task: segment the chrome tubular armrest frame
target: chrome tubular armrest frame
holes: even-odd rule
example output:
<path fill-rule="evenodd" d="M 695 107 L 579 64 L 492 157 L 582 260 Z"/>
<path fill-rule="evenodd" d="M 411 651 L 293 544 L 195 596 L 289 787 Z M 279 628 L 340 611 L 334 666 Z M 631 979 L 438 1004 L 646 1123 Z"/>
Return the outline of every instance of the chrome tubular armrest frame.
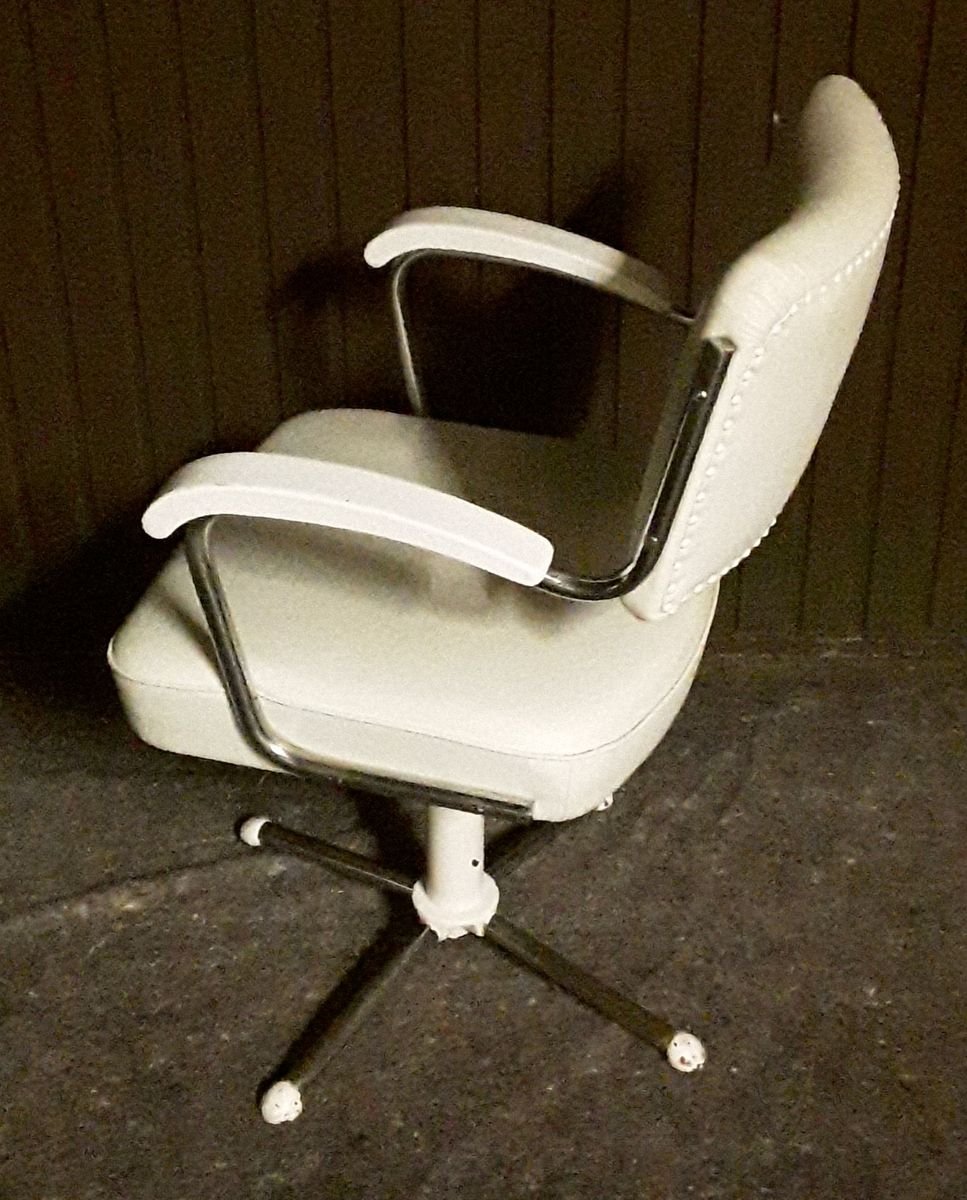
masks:
<path fill-rule="evenodd" d="M 390 299 L 406 393 L 413 413 L 419 416 L 429 415 L 414 355 L 405 313 L 405 285 L 409 270 L 416 261 L 432 257 L 448 257 L 524 267 L 590 287 L 595 285 L 549 267 L 485 254 L 427 248 L 412 251 L 399 256 L 393 263 L 390 278 Z M 683 310 L 672 308 L 665 312 L 658 312 L 643 304 L 638 305 L 660 317 L 688 327 L 695 318 Z"/>
<path fill-rule="evenodd" d="M 654 566 L 665 545 L 687 481 L 735 348 L 726 338 L 714 338 L 703 341 L 654 501 L 637 536 L 635 553 L 623 567 L 606 576 L 590 577 L 552 569 L 537 586 L 540 590 L 572 600 L 595 601 L 619 598 L 639 585 Z M 422 249 L 399 256 L 394 262 L 390 280 L 390 298 L 406 392 L 414 415 L 426 416 L 428 410 L 413 351 L 405 314 L 405 287 L 408 271 L 416 261 L 430 257 L 455 257 L 513 265 L 507 259 L 479 254 Z M 663 313 L 642 307 L 686 327 L 694 323 L 694 316 L 676 308 Z M 575 281 L 573 276 L 546 267 L 525 263 L 517 264 Z"/>
<path fill-rule="evenodd" d="M 220 677 L 236 724 L 245 741 L 256 753 L 287 772 L 317 778 L 326 778 L 348 786 L 407 802 L 435 805 L 527 823 L 532 820 L 531 804 L 455 792 L 421 783 L 366 773 L 335 761 L 326 759 L 293 745 L 269 727 L 249 677 L 225 592 L 213 556 L 211 542 L 213 527 L 219 518 L 208 516 L 192 521 L 186 528 L 185 549 L 192 580 L 208 625 Z"/>
<path fill-rule="evenodd" d="M 662 472 L 655 497 L 638 533 L 635 552 L 625 565 L 607 576 L 591 577 L 551 569 L 537 587 L 546 592 L 573 600 L 588 601 L 611 600 L 626 594 L 638 586 L 651 571 L 665 547 L 700 445 L 736 346 L 724 337 L 703 340 Z"/>

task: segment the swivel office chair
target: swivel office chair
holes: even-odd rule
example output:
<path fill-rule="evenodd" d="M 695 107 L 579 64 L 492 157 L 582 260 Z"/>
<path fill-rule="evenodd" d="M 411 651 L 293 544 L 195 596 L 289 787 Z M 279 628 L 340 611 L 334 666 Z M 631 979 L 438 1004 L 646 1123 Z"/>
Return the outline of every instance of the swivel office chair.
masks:
<path fill-rule="evenodd" d="M 114 638 L 108 655 L 128 718 L 144 741 L 174 752 L 343 781 L 372 793 L 428 805 L 426 867 L 420 880 L 258 817 L 241 824 L 243 842 L 312 859 L 348 876 L 411 896 L 423 928 L 387 969 L 386 981 L 404 968 L 431 929 L 441 939 L 475 932 L 667 1054 L 672 1066 L 688 1072 L 705 1062 L 699 1041 L 619 994 L 498 914 L 498 885 L 484 869 L 485 816 L 524 821 L 565 821 L 601 809 L 658 744 L 684 701 L 707 640 L 720 578 L 758 545 L 806 467 L 863 325 L 880 269 L 898 194 L 898 168 L 891 140 L 873 105 L 853 81 L 831 76 L 817 85 L 800 120 L 801 187 L 789 217 L 727 269 L 694 317 L 674 309 L 658 271 L 587 239 L 513 217 L 450 207 L 413 212 L 394 221 L 365 248 L 370 265 L 392 267 L 392 301 L 413 415 L 347 410 L 306 413 L 284 423 L 257 452 L 214 455 L 179 469 L 144 514 L 144 529 L 159 538 L 185 527 L 185 541 Z M 630 508 L 575 442 L 428 419 L 404 318 L 404 282 L 413 260 L 438 253 L 509 262 L 567 276 L 683 324 L 684 349 L 637 495 Z M 298 1117 L 308 1083 L 366 1014 L 376 992 L 359 995 L 333 1027 L 303 1046 L 261 1098 L 263 1117 L 274 1123 Z"/>

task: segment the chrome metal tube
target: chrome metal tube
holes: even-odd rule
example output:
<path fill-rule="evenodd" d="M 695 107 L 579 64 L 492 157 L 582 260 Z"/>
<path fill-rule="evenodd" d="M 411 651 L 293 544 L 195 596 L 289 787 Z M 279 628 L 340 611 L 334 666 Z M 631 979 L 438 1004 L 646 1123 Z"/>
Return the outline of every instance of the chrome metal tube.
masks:
<path fill-rule="evenodd" d="M 416 252 L 400 259 L 393 268 L 390 279 L 390 299 L 405 389 L 414 415 L 428 416 L 424 393 L 415 360 L 405 314 L 405 295 L 406 279 L 411 265 L 421 258 L 427 257 L 429 252 Z"/>
<path fill-rule="evenodd" d="M 657 493 L 638 538 L 636 552 L 624 566 L 609 575 L 597 577 L 578 575 L 552 568 L 537 586 L 540 590 L 573 600 L 599 601 L 617 598 L 633 590 L 644 580 L 656 563 L 666 544 L 698 451 L 723 383 L 735 346 L 725 339 L 716 338 L 703 341 L 691 382 L 678 419 L 678 425 L 662 470 Z"/>
<path fill-rule="evenodd" d="M 329 1013 L 330 1004 L 326 1003 L 293 1047 L 278 1074 L 278 1078 L 296 1087 L 300 1092 L 319 1075 L 377 1007 L 385 995 L 430 940 L 428 930 L 422 928 L 391 957 L 382 963 L 379 972 L 365 981 L 350 980 L 357 988 L 348 1002 L 332 1017 Z"/>
<path fill-rule="evenodd" d="M 612 1022 L 620 1026 L 640 1040 L 665 1053 L 677 1030 L 662 1017 L 647 1010 L 609 986 L 526 931 L 496 914 L 485 929 L 486 938 L 523 965 L 567 992 Z"/>
<path fill-rule="evenodd" d="M 289 829 L 268 820 L 259 830 L 259 846 L 269 851 L 288 854 L 323 866 L 343 876 L 401 894 L 412 895 L 414 881 L 402 873 L 386 867 L 374 860 L 328 842 Z"/>
<path fill-rule="evenodd" d="M 248 674 L 226 596 L 214 561 L 210 542 L 216 518 L 206 517 L 191 523 L 186 530 L 185 548 L 193 582 L 209 628 L 219 673 L 235 721 L 243 738 L 257 753 L 284 770 L 292 773 L 335 780 L 343 784 L 403 801 L 436 805 L 523 822 L 532 820 L 531 807 L 525 803 L 449 791 L 414 780 L 398 779 L 367 773 L 335 760 L 324 758 L 294 745 L 271 728 L 266 721 Z"/>

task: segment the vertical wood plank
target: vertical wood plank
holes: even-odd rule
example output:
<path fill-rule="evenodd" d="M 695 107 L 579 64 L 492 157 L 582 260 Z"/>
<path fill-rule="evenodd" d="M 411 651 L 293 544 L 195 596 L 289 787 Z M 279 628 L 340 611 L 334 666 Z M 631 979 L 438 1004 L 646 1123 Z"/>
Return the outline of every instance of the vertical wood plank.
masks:
<path fill-rule="evenodd" d="M 479 29 L 480 83 L 480 145 L 481 201 L 484 207 L 544 222 L 550 217 L 550 0 L 480 0 Z"/>
<path fill-rule="evenodd" d="M 0 610 L 24 588 L 30 579 L 34 563 L 26 504 L 17 453 L 20 442 L 10 374 L 5 332 L 0 324 Z"/>
<path fill-rule="evenodd" d="M 967 336 L 961 349 L 959 400 L 951 428 L 941 529 L 937 553 L 931 620 L 931 631 L 941 634 L 963 634 L 967 627 Z"/>
<path fill-rule="evenodd" d="M 761 234 L 771 212 L 768 171 L 772 135 L 774 30 L 774 6 L 751 0 L 707 0 L 703 25 L 702 78 L 692 264 L 694 301 L 703 295 L 719 271 Z"/>
<path fill-rule="evenodd" d="M 412 208 L 436 205 L 478 206 L 479 201 L 477 99 L 478 95 L 477 14 L 476 0 L 403 0 L 403 30 L 406 144 L 407 205 Z M 419 264 L 408 278 L 412 330 L 430 413 L 443 418 L 475 419 L 480 401 L 480 361 L 483 351 L 477 332 L 480 306 L 478 265 L 456 260 L 438 260 Z"/>
<path fill-rule="evenodd" d="M 653 4 L 628 6 L 623 132 L 623 214 L 621 247 L 666 274 L 676 303 L 687 307 L 692 273 L 692 247 L 702 61 L 702 4 L 698 1 L 660 0 Z M 621 307 L 619 337 L 619 380 L 617 444 L 622 457 L 641 471 L 669 385 L 671 374 L 684 340 L 681 329 L 625 304 Z"/>
<path fill-rule="evenodd" d="M 6 167 L 0 174 L 0 298 L 5 335 L 7 377 L 16 419 L 8 422 L 3 437 L 11 439 L 8 452 L 19 461 L 29 525 L 30 542 L 38 572 L 58 567 L 92 532 L 90 485 L 84 452 L 85 430 L 77 399 L 71 332 L 59 255 L 59 236 L 52 201 L 45 129 L 36 86 L 28 24 L 20 19 L 16 5 L 1 5 L 0 10 L 0 42 L 4 47 L 4 68 L 0 73 L 0 155 Z"/>
<path fill-rule="evenodd" d="M 78 389 L 97 519 L 103 523 L 142 503 L 152 486 L 154 471 L 145 410 L 142 349 L 133 286 L 127 218 L 119 173 L 103 32 L 95 0 L 68 6 L 30 5 L 35 49 L 72 330 Z"/>
<path fill-rule="evenodd" d="M 345 346 L 346 402 L 350 404 L 400 408 L 402 391 L 390 313 L 386 300 L 384 275 L 366 268 L 361 256 L 365 243 L 406 206 L 405 127 L 403 113 L 401 12 L 397 0 L 374 0 L 362 6 L 350 0 L 329 0 L 332 94 L 337 160 L 339 219 L 345 273 L 341 284 L 345 294 Z"/>
<path fill-rule="evenodd" d="M 416 208 L 435 205 L 475 206 L 478 202 L 477 149 L 477 85 L 476 6 L 474 0 L 403 0 L 405 101 L 408 196 L 407 205 Z"/>
<path fill-rule="evenodd" d="M 962 228 L 967 201 L 963 169 L 951 171 L 950 164 L 967 162 L 967 138 L 963 135 L 967 96 L 963 66 L 963 8 L 940 0 L 935 11 L 921 125 L 917 135 L 917 155 L 911 174 L 910 209 L 882 464 L 877 530 L 870 581 L 869 626 L 874 633 L 914 637 L 930 624 L 934 571 L 943 507 L 949 436 L 957 399 L 967 275 L 967 250 L 963 237 L 950 234 Z"/>
<path fill-rule="evenodd" d="M 621 166 L 622 109 L 625 68 L 625 0 L 605 0 L 593 4 L 586 0 L 554 0 L 552 36 L 553 67 L 551 102 L 551 140 L 550 219 L 585 235 L 613 242 L 621 235 L 621 197 L 615 186 Z"/>
<path fill-rule="evenodd" d="M 622 237 L 625 249 L 660 269 L 669 278 L 676 301 L 688 305 L 693 273 L 693 222 L 695 218 L 700 129 L 703 118 L 701 114 L 703 53 L 702 4 L 697 0 L 683 4 L 675 0 L 659 0 L 655 4 L 629 6 L 623 142 L 624 208 Z M 705 240 L 711 233 L 706 219 L 700 233 Z M 702 182 L 706 190 L 715 184 L 705 174 Z M 706 198 L 706 209 L 715 205 Z"/>
<path fill-rule="evenodd" d="M 817 5 L 810 0 L 781 0 L 777 33 L 778 43 L 775 94 L 776 136 L 781 137 L 794 129 L 794 122 L 817 82 L 828 74 L 847 74 L 849 69 L 855 0 L 828 0 L 824 5 Z"/>
<path fill-rule="evenodd" d="M 555 224 L 611 245 L 620 246 L 622 231 L 622 114 L 625 67 L 625 0 L 556 0 L 553 7 L 552 52 L 550 218 Z M 583 423 L 583 433 L 591 444 L 610 446 L 615 443 L 617 414 L 617 346 L 619 311 L 618 303 L 582 288 L 570 287 L 555 295 L 554 324 L 548 340 L 549 378 L 555 404 L 564 403 Z"/>
<path fill-rule="evenodd" d="M 281 412 L 278 375 L 268 310 L 270 281 L 254 57 L 252 17 L 246 3 L 223 4 L 215 0 L 191 0 L 177 5 L 188 105 L 208 328 L 210 340 L 216 437 L 222 445 L 240 447 L 254 445 L 277 422 Z"/>
<path fill-rule="evenodd" d="M 259 0 L 255 5 L 257 63 L 268 219 L 273 310 L 277 325 L 284 414 L 341 404 L 342 327 L 339 302 L 338 239 L 327 11 L 317 0 Z"/>
<path fill-rule="evenodd" d="M 199 453 L 213 440 L 214 420 L 210 362 L 197 243 L 198 237 L 177 29 L 172 6 L 164 4 L 145 5 L 127 0 L 105 6 L 106 30 L 121 158 L 120 162 L 129 219 L 137 312 L 142 336 L 146 395 L 156 475 L 163 476 Z"/>
<path fill-rule="evenodd" d="M 773 3 L 764 4 L 759 0 L 707 0 L 703 27 L 702 78 L 698 164 L 693 240 L 693 297 L 696 301 L 706 291 L 719 271 L 768 227 L 772 205 L 767 171 L 772 133 L 775 16 Z M 723 584 L 714 636 L 724 638 L 737 627 L 740 617 L 745 626 L 757 623 L 754 596 L 739 609 L 740 573 L 733 572 Z"/>
<path fill-rule="evenodd" d="M 884 266 L 870 314 L 814 462 L 814 487 L 818 501 L 811 516 L 809 557 L 804 595 L 805 628 L 822 631 L 829 636 L 858 635 L 865 631 L 870 568 L 876 537 L 876 513 L 888 385 L 893 351 L 900 276 L 908 221 L 911 173 L 919 107 L 910 101 L 920 93 L 928 30 L 929 0 L 857 0 L 851 73 L 879 106 L 895 143 L 901 170 L 901 197 Z"/>
<path fill-rule="evenodd" d="M 815 83 L 825 75 L 848 71 L 852 23 L 852 0 L 834 0 L 820 6 L 805 0 L 782 0 L 777 31 L 774 108 L 771 136 L 771 168 L 777 182 L 794 169 L 795 133 L 800 113 Z M 739 624 L 742 631 L 788 636 L 798 633 L 801 626 L 802 594 L 807 570 L 809 525 L 814 493 L 814 474 L 810 467 L 768 537 L 741 569 Z"/>
<path fill-rule="evenodd" d="M 551 10 L 549 0 L 479 0 L 479 98 L 480 192 L 482 207 L 542 221 L 550 217 Z M 481 374 L 487 398 L 482 420 L 509 428 L 551 432 L 557 414 L 552 406 L 552 391 L 539 346 L 549 327 L 553 282 L 540 276 L 487 266 L 482 273 L 482 294 L 485 311 L 483 334 L 488 350 Z"/>

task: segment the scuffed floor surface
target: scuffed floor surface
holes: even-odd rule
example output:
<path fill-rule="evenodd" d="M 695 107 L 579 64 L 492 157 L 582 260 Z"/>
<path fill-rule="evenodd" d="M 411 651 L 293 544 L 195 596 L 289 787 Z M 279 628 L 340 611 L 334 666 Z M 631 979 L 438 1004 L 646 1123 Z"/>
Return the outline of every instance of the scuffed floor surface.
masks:
<path fill-rule="evenodd" d="M 0 868 L 0 1196 L 18 1200 L 341 1198 L 758 1198 L 961 1199 L 967 1192 L 965 833 L 967 771 L 965 658 L 951 652 L 908 658 L 819 649 L 807 654 L 710 654 L 674 731 L 607 812 L 570 824 L 505 883 L 502 910 L 626 991 L 700 1033 L 711 1055 L 703 1075 L 678 1077 L 652 1052 L 470 938 L 430 949 L 307 1097 L 306 1113 L 295 1125 L 267 1128 L 256 1113 L 255 1091 L 312 1013 L 388 921 L 384 899 L 306 865 L 242 848 L 232 836 L 237 818 L 259 811 L 367 851 L 381 808 L 321 786 L 164 755 L 141 746 L 126 732 L 99 664 L 65 659 L 42 670 L 13 655 L 0 668 L 0 798 L 7 846 Z M 414 858 L 405 819 L 384 825 L 382 852 L 404 867 Z"/>

